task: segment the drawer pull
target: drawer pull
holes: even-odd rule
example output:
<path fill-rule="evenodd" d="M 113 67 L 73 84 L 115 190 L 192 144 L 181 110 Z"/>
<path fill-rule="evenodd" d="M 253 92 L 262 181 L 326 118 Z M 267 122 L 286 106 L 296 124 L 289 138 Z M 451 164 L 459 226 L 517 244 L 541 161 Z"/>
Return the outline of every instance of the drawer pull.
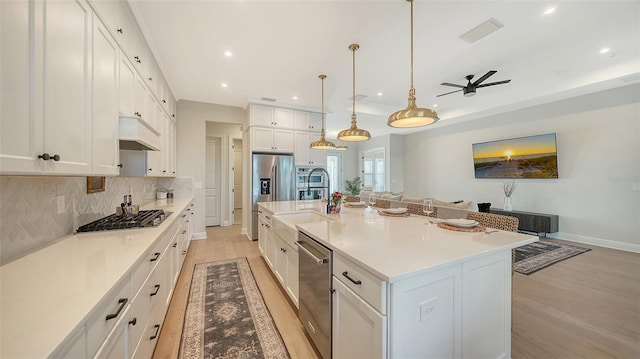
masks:
<path fill-rule="evenodd" d="M 187 251 L 185 250 L 184 249 L 181 253 L 182 255 L 186 255 Z"/>
<path fill-rule="evenodd" d="M 186 217 L 186 214 L 184 214 L 183 213 L 182 218 Z"/>
<path fill-rule="evenodd" d="M 362 282 L 359 280 L 355 280 L 349 276 L 347 271 L 345 271 L 341 274 L 348 279 L 353 283 L 356 285 L 361 285 Z"/>
<path fill-rule="evenodd" d="M 154 335 L 150 337 L 150 340 L 153 340 L 157 338 L 160 326 L 161 325 L 158 324 L 154 325 L 155 331 Z"/>
<path fill-rule="evenodd" d="M 269 220 L 271 219 L 271 216 L 266 215 L 265 218 Z"/>
<path fill-rule="evenodd" d="M 158 294 L 160 287 L 159 283 L 158 285 L 153 286 L 155 287 L 155 292 L 151 293 L 150 296 L 154 296 Z"/>
<path fill-rule="evenodd" d="M 172 246 L 174 248 L 178 247 L 177 246 L 177 242 L 175 243 L 173 243 Z"/>
<path fill-rule="evenodd" d="M 120 313 L 125 306 L 128 300 L 127 298 L 120 298 L 118 301 L 119 306 L 116 312 L 112 314 L 108 314 L 106 317 L 106 319 L 107 321 L 111 319 L 113 319 L 119 316 Z"/>
<path fill-rule="evenodd" d="M 186 234 L 187 232 L 187 230 L 183 230 L 182 234 Z"/>
<path fill-rule="evenodd" d="M 154 258 L 151 258 L 150 261 L 151 262 L 158 260 L 159 256 L 160 258 L 160 254 L 161 253 L 157 252 L 155 253 L 154 254 Z"/>
<path fill-rule="evenodd" d="M 130 325 L 134 325 L 135 326 L 137 322 L 137 318 L 134 318 L 130 321 L 129 322 Z"/>

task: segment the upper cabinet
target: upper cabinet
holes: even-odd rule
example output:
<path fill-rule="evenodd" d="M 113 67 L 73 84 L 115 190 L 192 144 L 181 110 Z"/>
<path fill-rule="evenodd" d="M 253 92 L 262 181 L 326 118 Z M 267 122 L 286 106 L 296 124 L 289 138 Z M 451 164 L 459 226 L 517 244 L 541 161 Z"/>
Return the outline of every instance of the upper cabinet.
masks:
<path fill-rule="evenodd" d="M 321 118 L 321 114 L 303 111 L 294 110 L 295 129 L 298 130 L 316 132 L 320 132 L 322 127 Z"/>
<path fill-rule="evenodd" d="M 163 136 L 165 145 L 156 175 L 174 175 L 175 159 L 166 156 L 175 156 L 175 100 L 156 62 L 152 57 L 140 30 L 126 1 L 94 0 L 90 4 L 83 0 L 46 0 L 42 1 L 0 1 L 0 152 L 0 175 L 30 174 L 39 175 L 119 175 L 119 115 L 139 117 Z M 173 127 L 166 125 L 167 119 L 174 123 Z"/>
<path fill-rule="evenodd" d="M 3 174 L 18 173 L 84 174 L 92 172 L 92 156 L 91 85 L 93 15 L 88 5 L 83 1 L 9 2 L 2 1 L 2 83 L 12 86 L 6 79 L 20 81 L 16 90 L 29 92 L 19 92 L 14 95 L 7 95 L 15 90 L 2 91 L 2 128 L 3 138 L 0 170 Z M 28 37 L 20 39 L 28 46 L 17 45 L 14 36 L 24 37 L 27 30 Z M 14 60 L 13 55 L 31 66 L 25 68 Z M 33 11 L 33 22 L 29 23 L 29 11 Z M 19 17 L 8 20 L 15 11 Z M 10 102 L 12 96 L 17 96 L 15 104 Z M 8 117 L 4 112 L 8 108 Z"/>
<path fill-rule="evenodd" d="M 93 36 L 93 68 L 92 115 L 93 137 L 93 174 L 119 175 L 119 125 L 118 102 L 118 70 L 120 61 L 118 46 L 100 21 L 95 21 Z"/>

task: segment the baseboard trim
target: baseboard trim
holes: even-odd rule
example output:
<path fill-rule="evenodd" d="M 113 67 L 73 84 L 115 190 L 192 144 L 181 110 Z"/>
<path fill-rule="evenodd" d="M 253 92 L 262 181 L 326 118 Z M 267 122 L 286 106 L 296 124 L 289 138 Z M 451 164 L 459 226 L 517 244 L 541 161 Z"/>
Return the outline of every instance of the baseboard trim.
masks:
<path fill-rule="evenodd" d="M 191 239 L 192 240 L 200 240 L 208 238 L 206 232 L 199 232 L 197 233 L 193 233 Z"/>
<path fill-rule="evenodd" d="M 248 232 L 248 228 L 244 227 L 242 227 L 241 230 L 241 235 L 243 235 L 250 241 L 252 241 Z"/>
<path fill-rule="evenodd" d="M 598 238 L 579 235 L 572 234 L 566 233 L 558 232 L 556 233 L 547 234 L 547 237 L 552 238 L 587 244 L 619 250 L 627 251 L 631 252 L 640 253 L 640 245 L 614 241 Z"/>

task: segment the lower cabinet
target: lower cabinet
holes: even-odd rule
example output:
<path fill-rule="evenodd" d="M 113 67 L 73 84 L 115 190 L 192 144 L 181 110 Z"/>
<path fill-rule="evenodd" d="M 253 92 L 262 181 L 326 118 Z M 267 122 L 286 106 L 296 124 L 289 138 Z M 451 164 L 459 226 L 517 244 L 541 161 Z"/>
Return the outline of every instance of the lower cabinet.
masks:
<path fill-rule="evenodd" d="M 387 318 L 379 313 L 334 276 L 333 281 L 334 294 L 332 308 L 332 347 L 332 357 L 337 359 L 342 358 L 386 358 L 386 339 Z"/>
<path fill-rule="evenodd" d="M 114 359 L 127 358 L 129 357 L 127 343 L 127 338 L 129 323 L 128 317 L 130 308 L 127 305 L 127 309 L 123 312 L 121 317 L 116 324 L 114 328 L 96 354 L 94 358 L 97 359 Z"/>

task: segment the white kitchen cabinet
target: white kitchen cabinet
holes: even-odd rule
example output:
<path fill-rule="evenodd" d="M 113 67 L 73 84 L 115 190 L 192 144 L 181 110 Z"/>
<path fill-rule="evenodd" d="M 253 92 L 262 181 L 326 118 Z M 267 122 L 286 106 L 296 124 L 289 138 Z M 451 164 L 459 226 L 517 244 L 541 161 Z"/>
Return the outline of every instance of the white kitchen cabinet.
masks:
<path fill-rule="evenodd" d="M 295 147 L 294 156 L 296 165 L 305 166 L 322 167 L 326 166 L 326 150 L 319 150 L 311 149 L 310 146 L 311 142 L 316 141 L 320 139 L 320 135 L 316 133 L 304 131 L 295 131 L 294 137 L 295 139 Z"/>
<path fill-rule="evenodd" d="M 304 111 L 294 110 L 294 116 L 295 128 L 296 130 L 316 132 L 320 132 L 322 127 L 321 116 L 321 114 L 309 112 Z"/>
<path fill-rule="evenodd" d="M 291 246 L 289 243 L 285 242 L 286 256 L 286 276 L 287 280 L 284 284 L 285 289 L 297 308 L 299 307 L 299 269 L 298 252 L 297 246 Z"/>
<path fill-rule="evenodd" d="M 332 324 L 332 358 L 339 359 L 362 358 L 386 358 L 386 329 L 387 325 L 385 316 L 383 316 L 352 291 L 334 275 L 333 279 Z"/>
<path fill-rule="evenodd" d="M 91 55 L 93 11 L 84 1 L 45 1 L 43 38 L 38 41 L 36 32 L 36 48 L 43 48 L 44 52 L 43 66 L 44 100 L 43 116 L 44 120 L 44 152 L 53 155 L 59 155 L 59 161 L 48 160 L 44 170 L 61 174 L 84 174 L 91 173 L 92 141 L 91 120 Z"/>
<path fill-rule="evenodd" d="M 93 159 L 93 174 L 110 175 L 119 175 L 119 131 L 118 98 L 117 94 L 118 84 L 119 48 L 107 30 L 100 21 L 95 21 L 93 35 L 93 86 L 92 95 Z"/>
<path fill-rule="evenodd" d="M 163 159 L 163 175 L 173 177 L 176 175 L 176 124 L 170 120 L 168 116 L 163 113 L 163 116 L 166 127 L 166 131 L 164 135 L 164 139 L 166 140 L 165 149 Z"/>
<path fill-rule="evenodd" d="M 251 103 L 249 107 L 250 119 L 250 126 L 257 126 L 274 127 L 274 108 L 272 107 L 263 106 L 252 104 Z"/>
<path fill-rule="evenodd" d="M 135 102 L 137 98 L 139 102 L 144 99 L 141 94 L 136 92 L 140 90 L 134 82 L 136 79 L 136 75 L 132 65 L 128 60 L 124 54 L 121 53 L 119 65 L 119 100 L 118 104 L 119 114 L 123 116 L 135 116 L 137 112 Z"/>
<path fill-rule="evenodd" d="M 41 19 L 43 3 L 39 2 L 15 1 L 0 1 L 0 79 L 0 148 L 0 173 L 4 174 L 17 173 L 36 173 L 43 170 L 44 161 L 38 158 L 43 152 L 42 85 L 42 58 L 41 49 L 35 49 L 32 45 L 31 36 L 36 30 L 42 32 L 42 21 L 34 22 L 30 21 L 30 14 L 34 13 L 36 19 Z M 31 71 L 33 65 L 37 72 Z M 32 88 L 31 83 L 38 85 Z M 33 98 L 30 96 L 33 89 Z"/>
<path fill-rule="evenodd" d="M 274 273 L 276 277 L 280 282 L 284 286 L 287 282 L 288 278 L 287 263 L 287 258 L 288 246 L 277 234 L 272 231 L 272 239 L 274 246 L 275 250 L 275 254 Z"/>
<path fill-rule="evenodd" d="M 294 110 L 288 109 L 278 108 L 274 108 L 274 126 L 281 128 L 294 128 Z"/>
<path fill-rule="evenodd" d="M 15 2 L 2 1 L 2 50 L 2 131 L 0 171 L 4 174 L 92 174 L 92 155 L 91 82 L 93 14 L 88 5 L 81 1 Z"/>
<path fill-rule="evenodd" d="M 260 252 L 263 256 L 264 257 L 266 257 L 266 235 L 265 230 L 266 232 L 265 222 L 267 222 L 263 218 L 259 216 L 258 219 L 258 244 Z"/>
<path fill-rule="evenodd" d="M 252 151 L 265 152 L 294 153 L 294 132 L 290 130 L 258 127 L 251 127 L 251 147 Z"/>
<path fill-rule="evenodd" d="M 264 106 L 254 104 L 250 104 L 249 110 L 250 116 L 250 126 L 257 126 L 293 129 L 294 127 L 294 110 L 274 107 Z"/>
<path fill-rule="evenodd" d="M 94 357 L 94 359 L 119 359 L 128 358 L 129 356 L 128 352 L 127 339 L 129 323 L 129 312 L 130 308 L 128 305 L 127 308 L 123 311 L 121 316 L 111 333 L 108 336 Z"/>

